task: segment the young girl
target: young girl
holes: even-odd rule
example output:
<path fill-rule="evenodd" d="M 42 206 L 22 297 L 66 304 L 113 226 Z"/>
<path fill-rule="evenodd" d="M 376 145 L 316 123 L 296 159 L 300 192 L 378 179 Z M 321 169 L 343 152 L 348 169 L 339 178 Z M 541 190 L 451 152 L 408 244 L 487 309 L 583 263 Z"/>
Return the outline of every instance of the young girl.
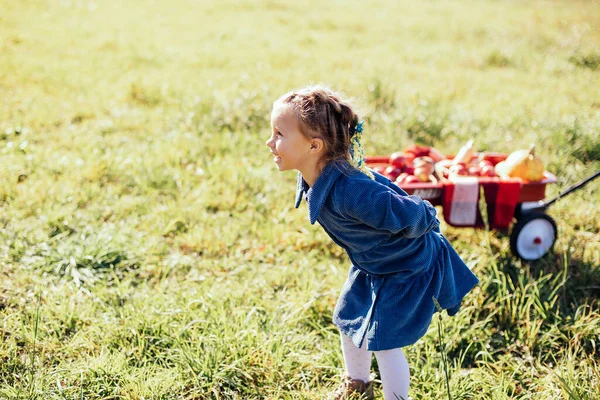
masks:
<path fill-rule="evenodd" d="M 347 375 L 332 397 L 343 400 L 356 393 L 365 398 L 374 398 L 370 377 L 370 362 L 373 351 L 376 357 L 386 400 L 408 399 L 409 367 L 400 347 L 414 343 L 425 334 L 438 304 L 452 315 L 457 312 L 463 297 L 479 282 L 440 232 L 436 210 L 430 203 L 416 196 L 410 196 L 387 178 L 366 168 L 360 143 L 363 124 L 350 105 L 337 94 L 324 87 L 314 86 L 285 94 L 274 103 L 271 117 L 272 133 L 267 143 L 279 171 L 299 170 L 295 205 L 296 209 L 304 196 L 307 203 L 310 223 L 318 222 L 335 243 L 345 249 L 352 263 L 334 312 L 333 322 L 341 331 L 341 343 Z"/>

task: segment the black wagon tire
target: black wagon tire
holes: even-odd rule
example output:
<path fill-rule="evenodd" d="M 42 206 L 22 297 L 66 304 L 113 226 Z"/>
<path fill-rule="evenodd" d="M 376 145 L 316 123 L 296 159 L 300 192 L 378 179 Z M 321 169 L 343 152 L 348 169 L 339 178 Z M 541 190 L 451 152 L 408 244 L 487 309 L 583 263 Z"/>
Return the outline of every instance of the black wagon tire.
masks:
<path fill-rule="evenodd" d="M 511 252 L 516 256 L 526 261 L 532 261 L 540 259 L 550 251 L 553 247 L 557 237 L 557 227 L 554 219 L 545 213 L 538 211 L 525 214 L 521 217 L 513 227 L 510 236 L 510 244 Z"/>

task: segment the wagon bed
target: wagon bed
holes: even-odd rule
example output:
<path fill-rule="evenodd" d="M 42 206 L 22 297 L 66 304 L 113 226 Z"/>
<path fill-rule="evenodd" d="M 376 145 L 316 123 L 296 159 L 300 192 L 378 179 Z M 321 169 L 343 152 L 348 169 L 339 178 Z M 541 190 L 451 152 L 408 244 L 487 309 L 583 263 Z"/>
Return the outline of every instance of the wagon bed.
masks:
<path fill-rule="evenodd" d="M 461 177 L 454 179 L 441 179 L 437 182 L 399 183 L 400 187 L 410 195 L 416 195 L 427 200 L 436 206 L 441 206 L 444 219 L 450 226 L 481 228 L 486 226 L 483 215 L 487 215 L 487 224 L 491 229 L 506 230 L 514 223 L 510 237 L 512 253 L 525 260 L 539 259 L 549 251 L 555 242 L 557 233 L 556 224 L 552 218 L 534 206 L 545 200 L 547 184 L 557 183 L 557 176 L 545 170 L 542 181 L 530 182 L 515 178 L 489 177 Z M 390 156 L 366 156 L 366 163 L 370 168 L 390 166 Z M 489 160 L 494 166 L 507 158 L 506 154 L 492 152 L 474 153 L 480 160 Z M 465 198 L 460 194 L 465 191 L 470 191 L 471 197 Z M 481 193 L 485 199 L 485 209 L 481 209 Z M 415 158 L 414 154 L 407 154 L 407 159 Z"/>

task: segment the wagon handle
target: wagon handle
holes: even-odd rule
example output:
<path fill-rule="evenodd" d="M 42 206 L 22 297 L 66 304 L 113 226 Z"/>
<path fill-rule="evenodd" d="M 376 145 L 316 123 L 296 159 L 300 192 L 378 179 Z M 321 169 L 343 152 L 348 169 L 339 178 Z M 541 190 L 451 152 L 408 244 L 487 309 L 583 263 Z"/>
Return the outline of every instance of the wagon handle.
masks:
<path fill-rule="evenodd" d="M 586 184 L 600 176 L 600 171 L 597 171 L 596 173 L 578 183 L 573 185 L 559 194 L 559 195 L 548 201 L 540 203 L 540 208 L 545 210 L 551 205 L 561 198 L 577 190 L 586 185 Z"/>

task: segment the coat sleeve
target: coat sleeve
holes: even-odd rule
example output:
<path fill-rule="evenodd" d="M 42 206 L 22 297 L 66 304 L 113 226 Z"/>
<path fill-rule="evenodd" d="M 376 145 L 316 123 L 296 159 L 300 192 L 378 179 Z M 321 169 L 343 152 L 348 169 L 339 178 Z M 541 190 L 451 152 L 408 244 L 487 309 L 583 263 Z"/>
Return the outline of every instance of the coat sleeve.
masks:
<path fill-rule="evenodd" d="M 375 229 L 386 230 L 394 234 L 400 234 L 408 238 L 420 237 L 430 231 L 439 229 L 439 222 L 436 209 L 427 201 L 412 195 L 403 195 L 382 184 L 373 181 L 367 182 L 362 181 L 348 184 L 344 196 L 344 211 L 350 217 Z"/>

